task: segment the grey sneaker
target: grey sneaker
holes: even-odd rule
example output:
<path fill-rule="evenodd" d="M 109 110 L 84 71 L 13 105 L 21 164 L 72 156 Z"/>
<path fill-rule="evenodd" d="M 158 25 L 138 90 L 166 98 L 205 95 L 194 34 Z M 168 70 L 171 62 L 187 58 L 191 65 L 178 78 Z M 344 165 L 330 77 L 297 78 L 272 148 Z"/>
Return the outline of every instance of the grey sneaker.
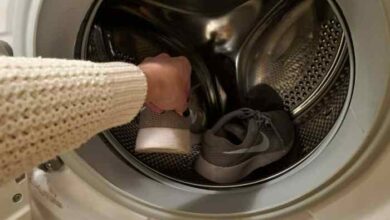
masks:
<path fill-rule="evenodd" d="M 136 141 L 135 151 L 142 153 L 177 153 L 186 154 L 191 152 L 191 146 L 200 144 L 201 139 L 201 135 L 206 129 L 207 118 L 199 99 L 198 90 L 201 88 L 199 84 L 192 87 L 189 103 L 189 107 L 182 117 L 175 112 L 171 111 L 164 112 L 161 114 L 155 113 L 145 107 L 140 113 L 139 128 Z"/>
<path fill-rule="evenodd" d="M 242 108 L 226 115 L 219 120 L 214 127 L 206 132 L 203 139 L 201 153 L 195 164 L 195 170 L 201 175 L 207 179 L 214 182 L 223 184 L 236 182 L 249 174 L 256 169 L 267 165 L 285 156 L 292 146 L 294 141 L 294 127 L 290 118 L 286 112 L 280 110 L 267 112 L 264 113 L 247 108 Z"/>

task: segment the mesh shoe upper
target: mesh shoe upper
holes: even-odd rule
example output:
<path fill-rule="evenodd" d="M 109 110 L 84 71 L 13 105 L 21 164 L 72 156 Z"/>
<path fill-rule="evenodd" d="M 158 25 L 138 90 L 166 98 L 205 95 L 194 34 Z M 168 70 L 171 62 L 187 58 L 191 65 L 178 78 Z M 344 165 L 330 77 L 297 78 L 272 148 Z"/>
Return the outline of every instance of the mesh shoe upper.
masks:
<path fill-rule="evenodd" d="M 269 153 L 277 151 L 284 151 L 287 153 L 293 144 L 294 136 L 294 131 L 292 123 L 287 113 L 281 110 L 264 113 L 246 108 L 242 108 L 226 115 L 220 119 L 214 127 L 206 132 L 204 136 L 202 152 L 202 157 L 213 164 L 224 167 L 237 165 L 254 156 L 261 154 L 265 156 Z"/>

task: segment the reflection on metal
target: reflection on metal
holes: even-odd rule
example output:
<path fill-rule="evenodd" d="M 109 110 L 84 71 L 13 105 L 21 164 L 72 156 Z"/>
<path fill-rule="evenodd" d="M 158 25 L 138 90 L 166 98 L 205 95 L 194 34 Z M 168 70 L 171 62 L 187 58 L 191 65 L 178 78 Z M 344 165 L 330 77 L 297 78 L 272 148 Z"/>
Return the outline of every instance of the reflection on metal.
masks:
<path fill-rule="evenodd" d="M 53 172 L 58 171 L 62 168 L 64 164 L 62 160 L 58 157 L 55 158 L 50 160 L 40 165 L 39 166 L 40 169 L 46 172 Z"/>
<path fill-rule="evenodd" d="M 340 72 L 347 55 L 346 45 L 341 26 L 329 9 L 325 10 L 317 10 L 313 0 L 304 0 L 292 9 L 282 14 L 274 13 L 273 20 L 269 24 L 260 26 L 245 43 L 240 53 L 238 65 L 238 82 L 241 95 L 245 94 L 254 86 L 261 83 L 267 84 L 273 87 L 282 97 L 287 110 L 291 111 L 292 115 L 296 116 L 303 112 L 315 104 L 329 87 L 335 78 Z"/>
<path fill-rule="evenodd" d="M 230 54 L 236 52 L 241 42 L 245 38 L 245 34 L 248 32 L 255 22 L 259 15 L 262 7 L 262 1 L 256 0 L 251 0 L 241 5 L 233 10 L 227 14 L 217 18 L 209 18 L 205 23 L 205 29 L 204 31 L 206 40 L 210 41 L 215 43 L 215 52 L 220 53 Z"/>
<path fill-rule="evenodd" d="M 211 0 L 213 1 L 207 0 L 141 0 L 157 7 L 166 9 L 179 12 L 185 14 L 207 15 L 211 16 L 212 15 L 216 15 L 226 13 L 249 0 Z"/>

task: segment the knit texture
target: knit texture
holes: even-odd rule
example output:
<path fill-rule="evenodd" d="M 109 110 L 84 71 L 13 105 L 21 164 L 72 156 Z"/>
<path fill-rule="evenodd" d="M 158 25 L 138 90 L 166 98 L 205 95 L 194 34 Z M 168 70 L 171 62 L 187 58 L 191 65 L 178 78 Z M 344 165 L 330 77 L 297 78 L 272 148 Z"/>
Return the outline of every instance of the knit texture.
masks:
<path fill-rule="evenodd" d="M 94 135 L 106 129 L 126 123 L 132 120 L 144 103 L 146 92 L 146 78 L 138 67 L 125 63 L 96 63 L 85 61 L 33 58 L 20 58 L 0 57 L 0 184 L 61 153 L 78 147 Z"/>

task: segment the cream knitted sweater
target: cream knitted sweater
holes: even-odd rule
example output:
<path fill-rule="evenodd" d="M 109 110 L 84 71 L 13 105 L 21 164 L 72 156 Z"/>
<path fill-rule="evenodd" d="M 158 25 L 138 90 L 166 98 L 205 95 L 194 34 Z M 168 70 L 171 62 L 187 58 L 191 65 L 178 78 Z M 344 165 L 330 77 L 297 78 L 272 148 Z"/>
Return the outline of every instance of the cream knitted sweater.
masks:
<path fill-rule="evenodd" d="M 146 78 L 138 67 L 125 63 L 96 63 L 85 61 L 77 61 L 53 59 L 0 57 L 0 184 L 61 153 L 78 147 L 94 135 L 106 129 L 129 122 L 136 115 L 143 104 L 146 93 Z"/>

